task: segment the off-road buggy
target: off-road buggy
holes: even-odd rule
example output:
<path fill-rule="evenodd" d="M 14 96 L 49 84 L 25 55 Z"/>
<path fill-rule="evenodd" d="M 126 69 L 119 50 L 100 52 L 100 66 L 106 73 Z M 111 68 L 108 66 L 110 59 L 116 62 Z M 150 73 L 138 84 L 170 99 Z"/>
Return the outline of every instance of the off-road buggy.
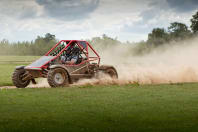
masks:
<path fill-rule="evenodd" d="M 98 72 L 103 72 L 107 74 L 111 77 L 114 78 L 118 78 L 118 75 L 116 70 L 113 66 L 101 65 L 100 64 L 100 57 L 98 54 L 89 43 L 85 41 L 71 40 L 63 40 L 58 43 L 43 56 L 42 57 L 31 64 L 27 66 L 17 66 L 13 74 L 12 79 L 14 85 L 18 88 L 24 88 L 26 87 L 30 84 L 31 80 L 33 84 L 36 84 L 35 78 L 47 78 L 48 82 L 51 87 L 62 87 L 74 83 L 80 79 L 85 78 L 92 78 L 98 76 Z M 76 62 L 72 64 L 70 63 L 65 63 L 67 62 L 62 60 L 67 58 L 67 61 L 71 61 L 73 55 L 77 56 L 76 57 Z"/>

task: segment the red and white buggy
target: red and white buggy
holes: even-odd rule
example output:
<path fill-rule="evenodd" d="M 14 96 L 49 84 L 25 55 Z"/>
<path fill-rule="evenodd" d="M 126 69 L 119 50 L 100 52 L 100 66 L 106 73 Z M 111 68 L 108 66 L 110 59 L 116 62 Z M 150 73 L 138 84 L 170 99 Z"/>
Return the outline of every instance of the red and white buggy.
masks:
<path fill-rule="evenodd" d="M 24 88 L 26 87 L 30 84 L 31 80 L 34 85 L 36 83 L 35 78 L 47 78 L 48 82 L 51 87 L 62 87 L 75 82 L 83 78 L 92 78 L 96 76 L 101 71 L 107 74 L 111 77 L 114 78 L 118 78 L 118 75 L 116 69 L 112 66 L 104 65 L 100 65 L 100 57 L 98 54 L 89 43 L 85 41 L 75 40 L 63 40 L 58 43 L 43 56 L 42 57 L 31 64 L 27 66 L 17 66 L 13 74 L 12 79 L 14 85 L 18 88 Z M 69 61 L 71 61 L 73 55 L 77 56 L 75 61 L 74 63 L 70 63 L 64 62 L 62 58 L 66 58 L 68 62 Z"/>

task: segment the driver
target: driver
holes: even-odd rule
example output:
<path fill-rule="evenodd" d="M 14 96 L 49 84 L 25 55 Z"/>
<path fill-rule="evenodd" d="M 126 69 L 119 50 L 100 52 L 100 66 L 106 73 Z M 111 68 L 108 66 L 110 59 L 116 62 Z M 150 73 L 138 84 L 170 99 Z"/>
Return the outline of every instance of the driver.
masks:
<path fill-rule="evenodd" d="M 79 49 L 75 48 L 74 47 L 72 54 L 68 54 L 65 56 L 61 56 L 61 62 L 64 64 L 72 65 L 76 64 L 79 58 Z"/>

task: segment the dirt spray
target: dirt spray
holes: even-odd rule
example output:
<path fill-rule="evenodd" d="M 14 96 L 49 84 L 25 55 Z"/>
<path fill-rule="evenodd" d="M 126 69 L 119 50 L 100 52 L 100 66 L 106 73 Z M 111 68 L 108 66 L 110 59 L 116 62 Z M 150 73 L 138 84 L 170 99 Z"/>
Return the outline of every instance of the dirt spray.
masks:
<path fill-rule="evenodd" d="M 88 84 L 92 85 L 99 84 L 127 84 L 131 83 L 148 84 L 174 83 L 191 82 L 198 82 L 198 37 L 193 39 L 180 42 L 172 42 L 170 43 L 155 49 L 151 53 L 140 56 L 134 56 L 130 55 L 132 51 L 130 47 L 124 46 L 116 46 L 112 48 L 103 50 L 100 54 L 102 59 L 102 64 L 107 64 L 115 66 L 118 72 L 119 78 L 118 80 L 113 80 L 107 77 L 102 75 L 100 79 L 89 79 L 81 80 L 76 84 L 79 85 Z"/>

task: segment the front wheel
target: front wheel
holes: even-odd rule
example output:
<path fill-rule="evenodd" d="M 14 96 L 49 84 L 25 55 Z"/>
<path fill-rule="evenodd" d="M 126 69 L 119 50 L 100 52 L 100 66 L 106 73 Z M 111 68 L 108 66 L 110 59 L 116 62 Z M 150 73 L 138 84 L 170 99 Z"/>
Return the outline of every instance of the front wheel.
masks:
<path fill-rule="evenodd" d="M 62 68 L 54 68 L 56 69 L 51 69 L 48 73 L 47 79 L 50 86 L 53 87 L 61 87 L 65 86 L 69 84 L 69 78 L 67 72 L 67 71 Z"/>
<path fill-rule="evenodd" d="M 27 87 L 30 83 L 30 80 L 23 80 L 24 77 L 26 73 L 25 69 L 16 69 L 13 74 L 12 77 L 12 81 L 14 85 L 18 88 L 23 88 Z"/>

